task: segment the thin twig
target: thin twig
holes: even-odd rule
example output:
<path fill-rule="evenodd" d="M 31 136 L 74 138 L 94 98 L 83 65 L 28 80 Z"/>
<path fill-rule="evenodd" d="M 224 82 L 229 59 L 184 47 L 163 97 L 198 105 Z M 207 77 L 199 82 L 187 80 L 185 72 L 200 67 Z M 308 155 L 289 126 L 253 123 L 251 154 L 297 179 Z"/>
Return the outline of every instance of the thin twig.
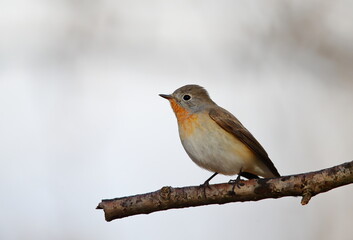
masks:
<path fill-rule="evenodd" d="M 270 179 L 254 179 L 246 181 L 240 181 L 232 192 L 233 185 L 228 183 L 211 185 L 209 187 L 195 186 L 184 187 L 180 188 L 164 187 L 157 191 L 144 194 L 137 195 L 119 198 L 102 200 L 97 207 L 97 209 L 103 209 L 105 213 L 105 218 L 107 222 L 116 219 L 139 214 L 146 214 L 167 209 L 191 207 L 213 204 L 223 204 L 232 202 L 256 201 L 268 198 L 279 198 L 289 196 L 303 196 L 301 203 L 303 205 L 308 203 L 313 196 L 347 184 L 353 183 L 353 161 L 336 166 L 319 171 Z"/>

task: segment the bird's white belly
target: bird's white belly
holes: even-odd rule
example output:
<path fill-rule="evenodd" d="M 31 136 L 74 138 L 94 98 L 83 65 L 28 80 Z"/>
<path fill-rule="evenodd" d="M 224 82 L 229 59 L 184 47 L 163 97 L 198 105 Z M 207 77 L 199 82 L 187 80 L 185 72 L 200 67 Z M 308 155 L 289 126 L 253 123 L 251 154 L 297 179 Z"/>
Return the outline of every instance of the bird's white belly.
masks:
<path fill-rule="evenodd" d="M 194 126 L 191 134 L 186 134 L 185 129 L 179 126 L 179 130 L 180 136 L 183 146 L 190 157 L 197 165 L 210 171 L 221 173 L 227 175 L 233 175 L 245 170 L 249 164 L 253 164 L 255 160 L 254 154 L 243 143 L 227 132 L 211 119 L 202 119 L 202 118 L 192 124 L 198 124 Z"/>

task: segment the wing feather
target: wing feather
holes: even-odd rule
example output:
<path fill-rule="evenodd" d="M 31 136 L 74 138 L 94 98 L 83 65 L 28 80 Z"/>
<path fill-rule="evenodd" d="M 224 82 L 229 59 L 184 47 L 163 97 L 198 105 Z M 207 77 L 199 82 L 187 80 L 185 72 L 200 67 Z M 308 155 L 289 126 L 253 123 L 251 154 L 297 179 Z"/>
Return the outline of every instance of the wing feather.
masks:
<path fill-rule="evenodd" d="M 225 130 L 233 135 L 253 151 L 253 152 L 268 168 L 275 176 L 279 177 L 280 175 L 272 162 L 268 156 L 267 152 L 265 150 L 261 145 L 254 137 L 241 123 L 237 118 L 226 110 L 220 107 L 210 109 L 209 115 L 217 124 Z"/>

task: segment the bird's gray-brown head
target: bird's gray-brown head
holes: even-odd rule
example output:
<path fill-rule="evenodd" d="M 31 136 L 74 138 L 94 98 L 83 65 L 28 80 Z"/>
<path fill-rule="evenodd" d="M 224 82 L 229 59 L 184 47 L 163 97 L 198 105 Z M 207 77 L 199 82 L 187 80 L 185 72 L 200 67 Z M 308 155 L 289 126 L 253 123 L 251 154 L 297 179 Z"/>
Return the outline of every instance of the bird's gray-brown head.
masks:
<path fill-rule="evenodd" d="M 192 114 L 203 110 L 210 106 L 215 105 L 215 104 L 209 96 L 208 92 L 202 87 L 198 85 L 186 85 L 179 88 L 169 95 L 164 94 L 160 94 L 160 96 L 169 100 L 173 109 L 176 114 L 182 110 L 186 111 Z"/>

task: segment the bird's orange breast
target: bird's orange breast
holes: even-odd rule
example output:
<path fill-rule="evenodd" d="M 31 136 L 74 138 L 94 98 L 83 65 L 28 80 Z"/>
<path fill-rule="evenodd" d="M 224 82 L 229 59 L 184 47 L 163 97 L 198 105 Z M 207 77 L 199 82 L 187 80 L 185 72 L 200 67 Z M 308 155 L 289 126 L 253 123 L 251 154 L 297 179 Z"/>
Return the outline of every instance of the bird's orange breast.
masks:
<path fill-rule="evenodd" d="M 170 102 L 172 108 L 175 114 L 180 128 L 180 134 L 184 135 L 183 136 L 183 137 L 187 137 L 191 135 L 194 131 L 196 126 L 198 125 L 198 115 L 189 113 L 186 109 L 181 106 L 173 99 L 171 99 Z"/>

